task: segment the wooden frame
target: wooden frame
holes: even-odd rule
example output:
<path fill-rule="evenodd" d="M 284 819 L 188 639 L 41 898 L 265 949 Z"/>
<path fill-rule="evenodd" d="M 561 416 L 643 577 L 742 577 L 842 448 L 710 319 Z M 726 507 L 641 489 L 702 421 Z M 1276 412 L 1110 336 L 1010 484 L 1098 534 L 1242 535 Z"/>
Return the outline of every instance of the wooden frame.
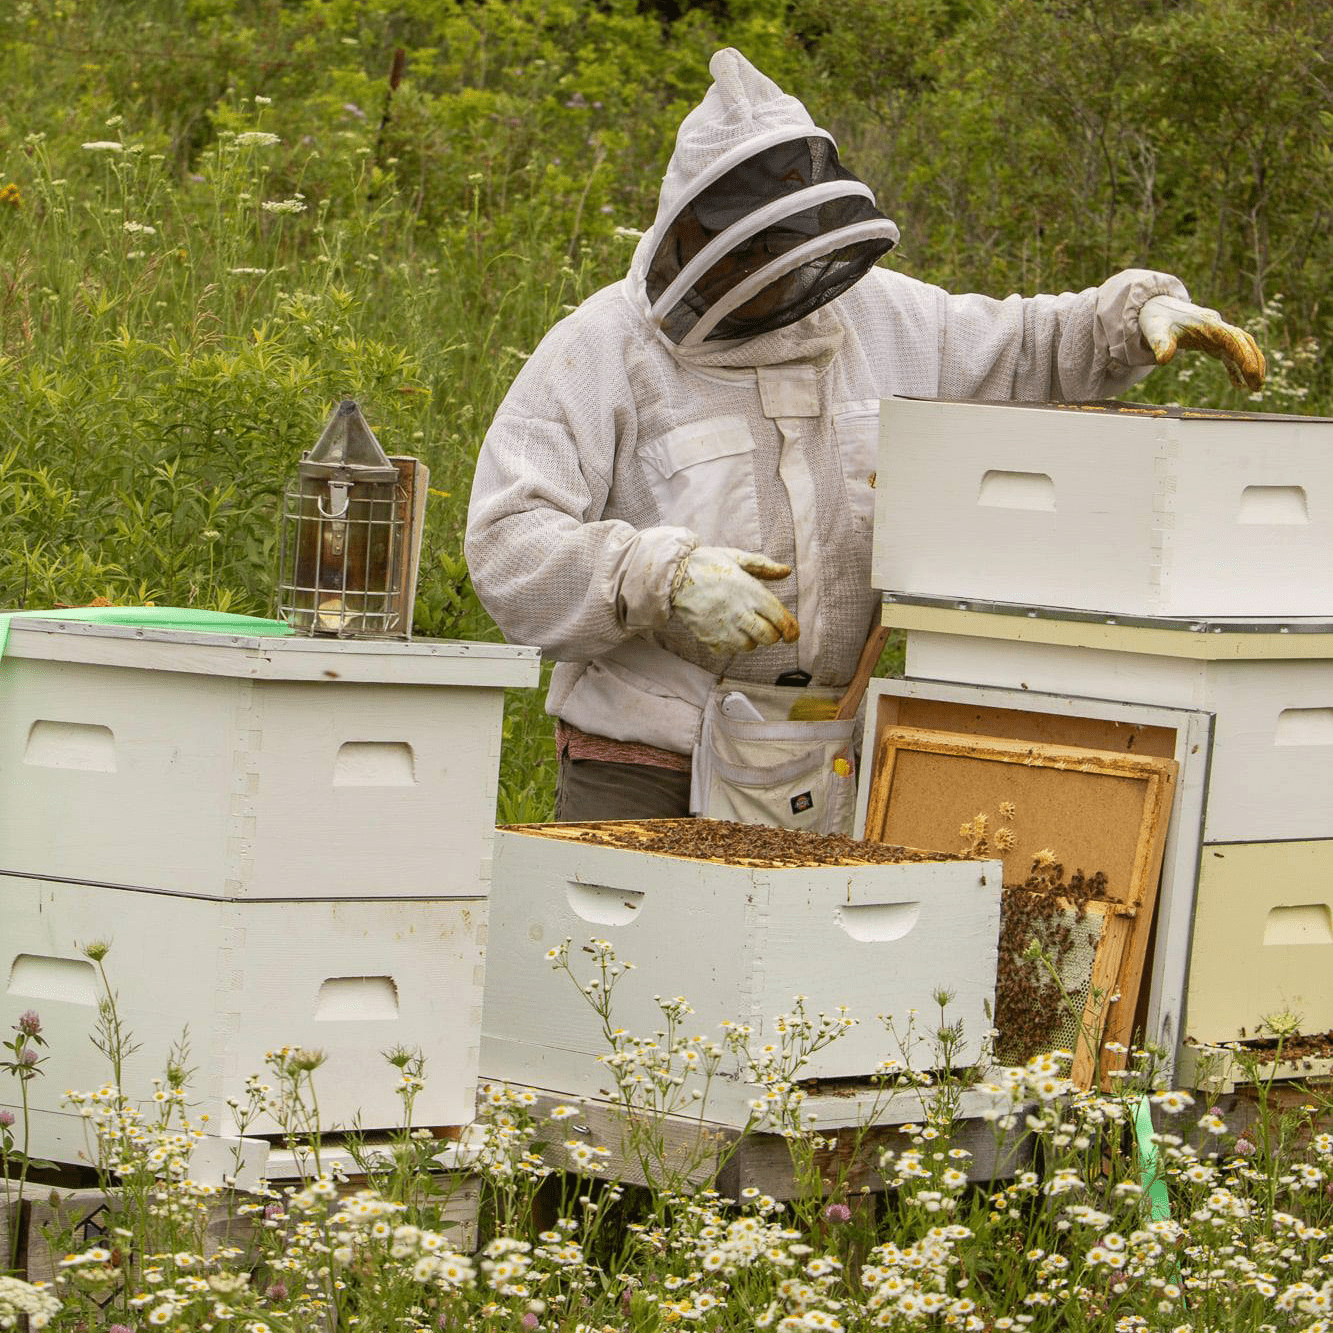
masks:
<path fill-rule="evenodd" d="M 1087 909 L 1104 917 L 1093 961 L 1082 1032 L 1101 1036 L 1097 1048 L 1110 1041 L 1129 1046 L 1154 909 L 1177 767 L 1175 760 L 1037 742 L 1000 740 L 908 727 L 889 727 L 880 732 L 874 751 L 864 832 L 866 839 L 941 850 L 958 850 L 960 825 L 982 812 L 997 822 L 1002 801 L 1017 806 L 1017 843 L 1004 855 L 1006 883 L 1021 883 L 1029 875 L 1033 853 L 1049 847 L 1068 871 L 1105 872 L 1109 884 L 1106 897 L 1088 902 Z M 1071 1077 L 1081 1086 L 1091 1086 L 1098 1068 L 1098 1051 L 1085 1040 L 1076 1052 Z M 1113 1062 L 1102 1058 L 1104 1072 Z"/>
<path fill-rule="evenodd" d="M 902 677 L 871 680 L 862 744 L 868 767 L 879 733 L 888 726 L 908 726 L 1003 739 L 1020 739 L 1171 757 L 1179 764 L 1166 838 L 1159 890 L 1139 1006 L 1141 1031 L 1166 1051 L 1166 1077 L 1172 1078 L 1185 1029 L 1184 1012 L 1199 868 L 1205 796 L 1212 752 L 1213 718 L 1211 712 L 954 681 Z M 856 836 L 862 836 L 869 793 L 869 780 L 859 783 Z M 1145 733 L 1159 730 L 1174 737 L 1174 749 L 1149 747 Z"/>

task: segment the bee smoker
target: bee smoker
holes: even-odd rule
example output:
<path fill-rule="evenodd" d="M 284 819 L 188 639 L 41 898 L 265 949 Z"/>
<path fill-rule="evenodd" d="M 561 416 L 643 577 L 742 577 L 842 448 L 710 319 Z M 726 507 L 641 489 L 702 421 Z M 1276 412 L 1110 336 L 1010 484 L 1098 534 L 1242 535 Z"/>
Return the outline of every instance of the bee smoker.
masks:
<path fill-rule="evenodd" d="M 285 490 L 282 514 L 278 592 L 279 614 L 297 633 L 344 638 L 410 638 L 427 471 L 416 459 L 387 457 L 354 399 L 340 402 L 313 448 L 303 454 L 295 481 Z"/>

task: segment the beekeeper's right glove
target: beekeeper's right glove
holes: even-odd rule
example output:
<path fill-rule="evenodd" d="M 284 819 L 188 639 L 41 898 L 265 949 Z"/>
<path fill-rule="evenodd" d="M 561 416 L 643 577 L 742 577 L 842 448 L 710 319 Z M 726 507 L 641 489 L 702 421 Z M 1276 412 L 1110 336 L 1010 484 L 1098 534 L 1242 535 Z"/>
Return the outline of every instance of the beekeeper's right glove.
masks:
<path fill-rule="evenodd" d="M 732 655 L 783 640 L 790 643 L 799 639 L 799 623 L 759 580 L 780 580 L 790 575 L 790 567 L 773 561 L 763 555 L 734 548 L 697 547 L 681 561 L 674 576 L 670 596 L 673 617 L 704 647 L 720 655 Z"/>
<path fill-rule="evenodd" d="M 1265 359 L 1254 339 L 1246 330 L 1226 323 L 1216 311 L 1165 295 L 1157 295 L 1146 300 L 1138 312 L 1139 331 L 1153 352 L 1158 364 L 1165 364 L 1173 358 L 1178 347 L 1198 350 L 1221 360 L 1233 385 L 1256 392 L 1262 388 L 1266 370 Z"/>

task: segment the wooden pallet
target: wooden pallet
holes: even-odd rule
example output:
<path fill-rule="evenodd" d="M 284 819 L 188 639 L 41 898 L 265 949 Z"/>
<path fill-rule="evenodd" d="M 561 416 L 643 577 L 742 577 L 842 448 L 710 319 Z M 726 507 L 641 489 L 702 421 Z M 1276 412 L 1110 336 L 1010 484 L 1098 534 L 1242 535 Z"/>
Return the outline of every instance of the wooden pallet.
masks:
<path fill-rule="evenodd" d="M 120 1242 L 112 1231 L 111 1216 L 117 1205 L 116 1197 L 94 1189 L 69 1190 L 34 1184 L 28 1190 L 20 1225 L 19 1272 L 28 1281 L 53 1283 L 61 1271 L 65 1248 L 53 1248 L 53 1242 L 69 1239 L 75 1253 L 97 1244 L 119 1249 Z M 239 1205 L 256 1202 L 255 1196 L 223 1191 L 200 1204 L 206 1216 L 203 1229 L 204 1253 L 208 1257 L 227 1247 L 245 1248 L 253 1242 L 256 1223 L 252 1215 L 238 1215 Z M 449 1196 L 441 1206 L 441 1224 L 452 1246 L 462 1252 L 474 1252 L 478 1243 L 480 1177 L 468 1172 L 446 1172 L 450 1182 Z M 0 1270 L 8 1267 L 17 1208 L 0 1207 Z M 345 1181 L 340 1192 L 347 1194 L 366 1187 L 365 1177 L 352 1176 Z"/>
<path fill-rule="evenodd" d="M 681 1175 L 696 1185 L 712 1181 L 724 1198 L 739 1199 L 743 1190 L 753 1188 L 782 1202 L 795 1198 L 799 1191 L 788 1140 L 776 1132 L 739 1132 L 735 1127 L 678 1115 L 659 1116 L 652 1132 L 662 1146 L 662 1159 L 671 1173 Z M 884 1149 L 900 1151 L 912 1145 L 903 1125 L 925 1120 L 916 1094 L 899 1094 L 890 1100 L 868 1088 L 843 1094 L 846 1109 L 841 1126 L 822 1125 L 817 1132 L 827 1145 L 814 1151 L 813 1161 L 827 1190 L 840 1182 L 848 1193 L 882 1193 L 887 1186 L 877 1167 Z M 577 1115 L 559 1122 L 570 1139 L 610 1150 L 598 1175 L 636 1185 L 660 1184 L 659 1173 L 633 1149 L 625 1108 L 607 1101 L 583 1101 Z M 998 1142 L 993 1125 L 977 1118 L 973 1095 L 965 1093 L 958 1133 L 951 1145 L 973 1153 L 965 1164 L 970 1180 L 985 1181 L 1012 1176 L 1030 1164 L 1030 1140 L 1010 1136 Z M 547 1164 L 562 1170 L 574 1170 L 570 1155 L 561 1144 L 551 1144 L 543 1151 Z M 535 1089 L 538 1098 L 531 1112 L 540 1119 L 569 1098 Z M 863 1129 L 858 1128 L 871 1113 L 883 1118 Z"/>

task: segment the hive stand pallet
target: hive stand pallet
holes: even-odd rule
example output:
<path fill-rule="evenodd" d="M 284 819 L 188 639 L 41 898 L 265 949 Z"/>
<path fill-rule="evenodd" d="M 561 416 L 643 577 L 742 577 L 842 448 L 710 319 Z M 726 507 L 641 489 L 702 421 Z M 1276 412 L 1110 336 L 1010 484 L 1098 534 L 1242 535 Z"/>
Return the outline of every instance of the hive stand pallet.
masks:
<path fill-rule="evenodd" d="M 66 1250 L 53 1245 L 70 1232 L 75 1253 L 95 1245 L 117 1246 L 116 1238 L 110 1234 L 110 1214 L 119 1206 L 117 1197 L 97 1190 L 65 1190 L 40 1187 L 30 1195 L 24 1218 L 25 1232 L 21 1243 L 25 1281 L 53 1283 L 58 1277 Z M 252 1241 L 255 1225 L 253 1214 L 239 1215 L 238 1208 L 258 1201 L 245 1193 L 224 1192 L 200 1202 L 204 1213 L 204 1257 L 211 1257 L 226 1247 L 245 1249 Z M 452 1247 L 462 1253 L 473 1253 L 477 1246 L 480 1190 L 477 1176 L 462 1172 L 450 1180 L 450 1193 L 441 1208 L 441 1229 Z M 0 1242 L 11 1243 L 12 1234 L 6 1230 L 13 1216 L 0 1209 Z M 364 1179 L 352 1178 L 340 1188 L 345 1195 L 364 1187 Z"/>
<path fill-rule="evenodd" d="M 64 1190 L 39 1187 L 27 1210 L 24 1242 L 26 1281 L 53 1283 L 61 1272 L 60 1261 L 69 1250 L 52 1247 L 67 1233 L 71 1233 L 74 1253 L 96 1245 L 120 1249 L 118 1240 L 112 1233 L 111 1213 L 119 1206 L 115 1196 L 96 1190 Z M 236 1207 L 248 1201 L 246 1195 L 220 1194 L 198 1202 L 203 1216 L 204 1256 L 211 1257 L 226 1246 L 244 1246 L 254 1234 L 254 1218 L 236 1215 Z"/>
<path fill-rule="evenodd" d="M 1186 1042 L 1182 1048 L 1180 1067 L 1183 1085 L 1214 1095 L 1230 1095 L 1247 1088 L 1282 1084 L 1293 1086 L 1320 1085 L 1326 1092 L 1333 1088 L 1333 1057 L 1304 1056 L 1276 1061 L 1261 1062 L 1257 1057 L 1251 1065 L 1243 1065 L 1234 1046 L 1198 1044 Z"/>
<path fill-rule="evenodd" d="M 743 1131 L 734 1124 L 679 1115 L 655 1116 L 652 1133 L 660 1135 L 667 1167 L 699 1185 L 713 1180 L 721 1195 L 736 1201 L 750 1187 L 783 1202 L 796 1197 L 799 1191 L 788 1141 L 777 1132 Z M 879 1157 L 887 1148 L 898 1152 L 913 1146 L 902 1126 L 923 1123 L 926 1115 L 916 1094 L 900 1093 L 890 1098 L 863 1085 L 861 1090 L 836 1097 L 812 1096 L 801 1109 L 815 1116 L 814 1129 L 827 1143 L 814 1151 L 813 1162 L 827 1186 L 842 1180 L 849 1192 L 881 1193 L 887 1187 L 878 1170 Z M 653 1185 L 631 1143 L 623 1106 L 606 1100 L 586 1099 L 578 1102 L 578 1115 L 557 1121 L 570 1141 L 609 1150 L 596 1176 L 639 1186 Z M 958 1131 L 951 1145 L 972 1153 L 965 1164 L 970 1180 L 983 1182 L 1013 1175 L 1030 1163 L 1030 1142 L 1011 1135 L 998 1139 L 992 1124 L 980 1120 L 978 1113 L 992 1102 L 978 1094 L 964 1093 L 959 1106 Z M 571 1099 L 546 1089 L 521 1089 L 537 1093 L 530 1112 L 540 1119 Z M 557 1142 L 543 1149 L 544 1160 L 555 1168 L 579 1173 L 566 1148 Z"/>

